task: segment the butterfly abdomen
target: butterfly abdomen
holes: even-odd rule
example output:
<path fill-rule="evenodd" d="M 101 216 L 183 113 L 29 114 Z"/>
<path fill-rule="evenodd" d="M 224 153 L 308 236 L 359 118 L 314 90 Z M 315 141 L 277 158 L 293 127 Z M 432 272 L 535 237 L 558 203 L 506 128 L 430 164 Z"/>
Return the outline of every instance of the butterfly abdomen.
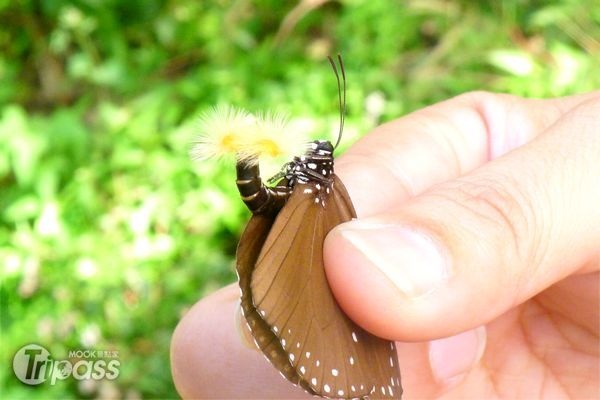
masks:
<path fill-rule="evenodd" d="M 237 177 L 236 184 L 241 197 L 248 208 L 253 214 L 271 214 L 275 213 L 281 209 L 285 203 L 291 192 L 290 188 L 286 186 L 267 187 L 263 183 L 261 178 L 258 164 L 251 164 L 241 161 L 236 164 Z"/>

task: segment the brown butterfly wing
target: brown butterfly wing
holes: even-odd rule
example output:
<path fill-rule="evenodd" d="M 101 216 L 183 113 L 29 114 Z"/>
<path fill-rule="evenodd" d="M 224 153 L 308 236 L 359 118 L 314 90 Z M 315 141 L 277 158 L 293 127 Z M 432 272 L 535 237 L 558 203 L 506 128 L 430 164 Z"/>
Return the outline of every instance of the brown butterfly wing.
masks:
<path fill-rule="evenodd" d="M 250 284 L 255 308 L 266 323 L 286 354 L 299 379 L 299 384 L 309 387 L 313 393 L 328 397 L 357 398 L 361 397 L 380 398 L 400 398 L 401 392 L 397 356 L 394 343 L 371 335 L 352 322 L 340 309 L 331 292 L 326 279 L 323 264 L 323 240 L 331 228 L 356 216 L 348 195 L 341 181 L 334 175 L 334 181 L 328 194 L 325 190 L 318 191 L 315 183 L 297 184 L 288 202 L 278 215 L 270 230 L 259 254 Z"/>
<path fill-rule="evenodd" d="M 250 283 L 259 253 L 272 227 L 276 216 L 254 215 L 250 220 L 243 233 L 238 246 L 236 257 L 236 266 L 241 292 L 241 307 L 242 313 L 250 329 L 256 344 L 261 350 L 265 356 L 279 371 L 284 377 L 293 383 L 299 384 L 310 393 L 314 394 L 309 386 L 299 382 L 300 378 L 288 359 L 287 354 L 276 336 L 271 330 L 270 326 L 261 318 L 253 304 Z"/>

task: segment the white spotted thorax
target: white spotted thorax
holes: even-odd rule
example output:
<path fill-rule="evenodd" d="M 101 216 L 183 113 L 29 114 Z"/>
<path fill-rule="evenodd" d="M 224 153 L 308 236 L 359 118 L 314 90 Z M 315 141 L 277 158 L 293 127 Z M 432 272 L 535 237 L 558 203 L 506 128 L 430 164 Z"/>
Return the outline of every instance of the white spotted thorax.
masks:
<path fill-rule="evenodd" d="M 304 155 L 294 157 L 293 160 L 285 165 L 280 175 L 288 180 L 290 186 L 297 184 L 317 183 L 304 189 L 302 193 L 306 194 L 315 195 L 314 202 L 325 208 L 326 202 L 325 196 L 331 194 L 333 181 L 332 176 L 334 172 L 333 167 L 334 162 L 333 155 L 333 146 L 329 141 L 323 140 L 316 140 L 308 144 L 308 149 Z"/>

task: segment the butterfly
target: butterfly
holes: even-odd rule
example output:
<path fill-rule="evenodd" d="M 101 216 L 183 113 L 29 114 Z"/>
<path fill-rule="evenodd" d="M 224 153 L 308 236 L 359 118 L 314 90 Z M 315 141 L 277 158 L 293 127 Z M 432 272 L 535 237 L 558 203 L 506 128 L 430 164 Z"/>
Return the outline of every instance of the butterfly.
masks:
<path fill-rule="evenodd" d="M 395 343 L 372 335 L 351 321 L 339 307 L 328 285 L 323 264 L 323 242 L 329 231 L 338 225 L 357 217 L 349 195 L 340 179 L 334 173 L 334 151 L 340 141 L 344 123 L 346 90 L 346 81 L 342 58 L 337 56 L 343 81 L 343 100 L 339 74 L 333 59 L 329 58 L 337 79 L 340 108 L 340 130 L 335 147 L 328 140 L 317 140 L 309 143 L 303 155 L 295 156 L 269 182 L 276 182 L 273 186 L 265 185 L 262 180 L 258 163 L 252 152 L 238 151 L 236 167 L 238 189 L 242 199 L 253 215 L 241 236 L 236 255 L 236 266 L 241 292 L 241 310 L 257 346 L 283 377 L 314 395 L 331 398 L 401 398 L 402 390 Z M 249 149 L 252 145 L 240 143 L 245 139 L 240 139 L 237 148 Z"/>

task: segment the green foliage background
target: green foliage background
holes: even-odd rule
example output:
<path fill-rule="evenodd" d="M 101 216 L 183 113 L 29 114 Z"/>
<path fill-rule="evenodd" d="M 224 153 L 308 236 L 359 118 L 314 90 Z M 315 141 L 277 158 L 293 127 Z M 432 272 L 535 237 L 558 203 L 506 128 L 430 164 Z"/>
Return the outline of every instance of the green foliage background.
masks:
<path fill-rule="evenodd" d="M 594 0 L 528 1 L 357 0 L 292 2 L 288 1 L 98 0 L 0 0 L 0 189 L 1 347 L 0 394 L 5 398 L 73 398 L 78 397 L 175 398 L 168 358 L 170 336 L 179 318 L 197 299 L 235 279 L 232 265 L 237 239 L 248 216 L 235 190 L 233 164 L 210 162 L 194 165 L 187 156 L 199 113 L 217 103 L 230 103 L 253 110 L 275 108 L 313 122 L 315 138 L 334 132 L 337 119 L 337 91 L 325 55 L 343 53 L 349 82 L 346 146 L 378 123 L 469 90 L 490 90 L 537 97 L 568 95 L 600 87 L 600 5 Z M 27 388 L 15 378 L 11 368 L 14 351 L 32 341 L 46 346 L 55 359 L 65 358 L 69 349 L 119 350 L 121 373 L 116 381 L 80 382 L 73 380 Z M 382 109 L 373 113 L 366 105 L 366 98 L 384 100 Z"/>

